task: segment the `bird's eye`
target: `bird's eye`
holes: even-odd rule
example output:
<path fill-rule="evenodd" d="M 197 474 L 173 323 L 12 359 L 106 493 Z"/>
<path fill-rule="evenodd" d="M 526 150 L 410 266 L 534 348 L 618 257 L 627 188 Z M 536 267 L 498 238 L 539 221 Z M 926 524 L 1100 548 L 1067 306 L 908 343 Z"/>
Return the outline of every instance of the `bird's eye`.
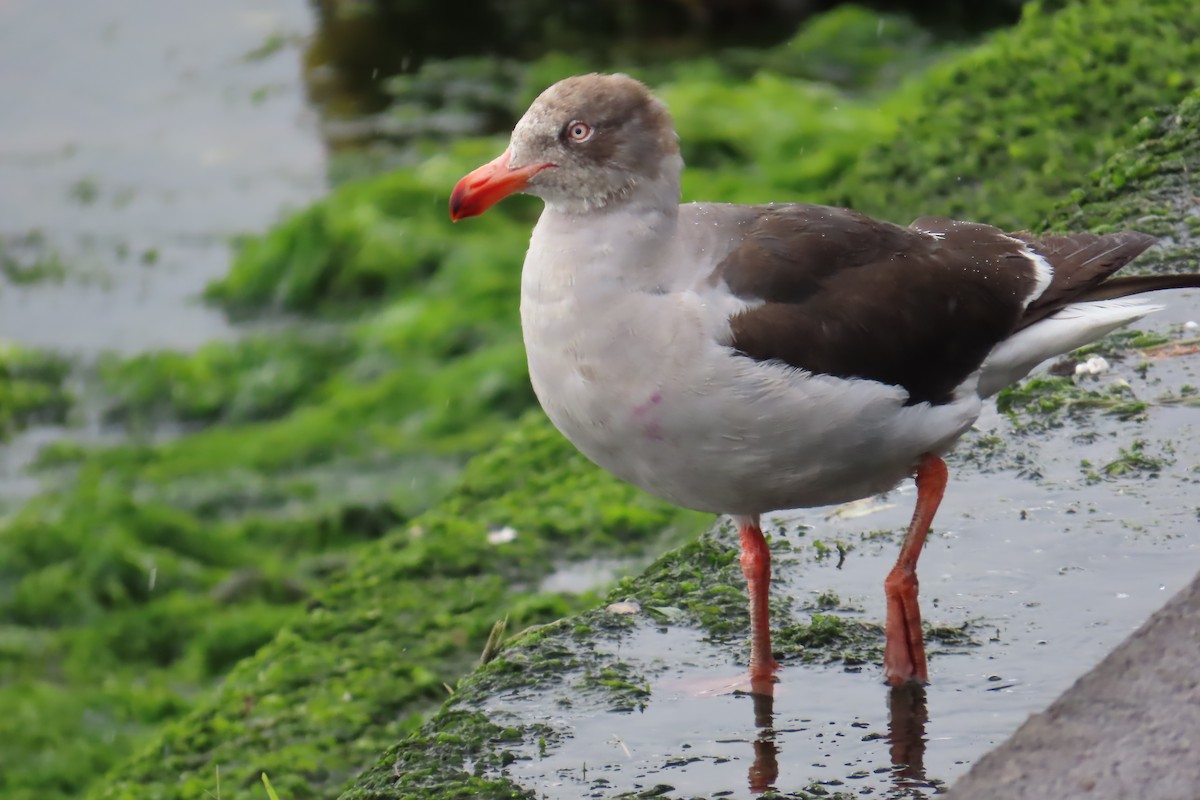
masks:
<path fill-rule="evenodd" d="M 567 130 L 568 137 L 573 141 L 578 142 L 585 142 L 590 139 L 594 132 L 592 127 L 585 122 L 576 120 L 569 123 Z"/>

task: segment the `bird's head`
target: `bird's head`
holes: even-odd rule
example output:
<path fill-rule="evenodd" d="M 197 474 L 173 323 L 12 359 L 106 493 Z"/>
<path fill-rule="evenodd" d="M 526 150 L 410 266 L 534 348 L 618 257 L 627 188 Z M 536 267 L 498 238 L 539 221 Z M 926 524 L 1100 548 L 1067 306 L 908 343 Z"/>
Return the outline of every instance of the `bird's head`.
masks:
<path fill-rule="evenodd" d="M 454 188 L 449 207 L 453 221 L 480 214 L 511 193 L 522 192 L 542 197 L 548 207 L 572 213 L 582 213 L 610 207 L 636 196 L 642 187 L 660 187 L 666 181 L 677 199 L 680 165 L 678 139 L 666 107 L 640 82 L 625 75 L 591 74 L 567 78 L 549 87 L 537 98 L 514 128 L 509 146 L 498 158 L 466 175 Z"/>

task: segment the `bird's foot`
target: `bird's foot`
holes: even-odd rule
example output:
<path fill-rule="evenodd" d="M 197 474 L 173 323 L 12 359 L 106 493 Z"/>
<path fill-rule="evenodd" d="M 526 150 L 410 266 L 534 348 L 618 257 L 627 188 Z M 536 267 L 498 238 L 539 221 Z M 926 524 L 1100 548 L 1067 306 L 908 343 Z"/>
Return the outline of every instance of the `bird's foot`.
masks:
<path fill-rule="evenodd" d="M 894 687 L 928 684 L 928 673 L 918 600 L 918 585 L 915 572 L 898 566 L 889 575 L 884 585 L 887 598 L 887 617 L 885 635 L 884 673 L 886 682 Z"/>
<path fill-rule="evenodd" d="M 913 657 L 911 653 L 905 652 L 897 654 L 893 651 L 885 651 L 884 666 L 885 681 L 893 688 L 900 688 L 908 686 L 917 687 L 924 686 L 929 683 L 927 668 L 923 664 L 923 653 L 919 659 Z M 918 660 L 922 662 L 922 666 L 918 668 L 917 664 Z"/>

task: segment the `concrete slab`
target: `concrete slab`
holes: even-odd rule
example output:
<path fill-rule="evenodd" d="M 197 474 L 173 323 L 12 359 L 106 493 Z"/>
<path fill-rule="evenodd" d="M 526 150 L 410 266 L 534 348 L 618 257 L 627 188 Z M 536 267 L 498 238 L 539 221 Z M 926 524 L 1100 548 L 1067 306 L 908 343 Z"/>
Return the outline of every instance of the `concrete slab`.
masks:
<path fill-rule="evenodd" d="M 1086 798 L 1090 800 L 1196 800 L 1200 795 L 1200 580 L 1200 575 L 1093 670 L 1080 679 L 1044 712 L 1031 717 L 1010 739 L 981 759 L 946 795 L 946 800 L 1044 800 L 1048 798 Z"/>

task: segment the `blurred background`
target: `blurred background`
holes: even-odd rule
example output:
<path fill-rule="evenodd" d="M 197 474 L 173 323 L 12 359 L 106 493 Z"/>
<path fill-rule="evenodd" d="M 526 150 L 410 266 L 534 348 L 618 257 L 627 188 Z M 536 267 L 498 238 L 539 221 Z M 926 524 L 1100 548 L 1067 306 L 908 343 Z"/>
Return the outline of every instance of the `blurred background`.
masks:
<path fill-rule="evenodd" d="M 380 752 L 416 728 L 472 666 L 494 620 L 507 614 L 512 631 L 594 606 L 613 582 L 707 527 L 712 519 L 668 508 L 594 473 L 544 423 L 527 382 L 516 316 L 517 275 L 537 203 L 521 197 L 452 231 L 445 206 L 455 179 L 500 151 L 511 125 L 544 87 L 571 73 L 624 70 L 651 84 L 675 114 L 688 166 L 683 199 L 844 203 L 903 223 L 923 213 L 959 214 L 1008 226 L 1040 228 L 1062 220 L 1091 173 L 1138 138 L 1137 122 L 1185 99 L 1200 76 L 1200 14 L 1188 0 L 917 2 L 838 3 L 831 0 L 486 0 L 464 4 L 404 0 L 0 1 L 0 797 L 217 797 L 221 763 L 243 797 L 262 767 L 293 797 L 331 796 Z M 330 698 L 296 700 L 282 686 L 322 686 Z"/>

